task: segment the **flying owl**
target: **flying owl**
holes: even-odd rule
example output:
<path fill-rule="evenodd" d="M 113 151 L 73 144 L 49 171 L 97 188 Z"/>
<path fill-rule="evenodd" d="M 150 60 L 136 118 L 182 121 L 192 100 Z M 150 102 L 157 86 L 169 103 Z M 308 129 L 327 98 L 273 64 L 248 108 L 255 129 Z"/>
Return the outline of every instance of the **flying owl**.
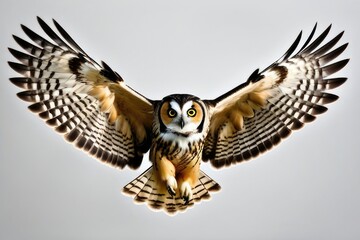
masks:
<path fill-rule="evenodd" d="M 150 150 L 149 157 L 152 166 L 123 188 L 124 192 L 134 197 L 134 201 L 147 203 L 152 209 L 161 209 L 170 214 L 185 210 L 195 203 L 210 197 L 210 192 L 219 190 L 221 186 L 200 169 L 201 162 L 209 162 L 216 168 L 233 165 L 254 158 L 270 149 L 303 125 L 314 120 L 316 115 L 323 113 L 328 109 L 323 105 L 336 101 L 338 97 L 325 91 L 339 86 L 347 80 L 343 77 L 329 78 L 329 76 L 341 69 L 348 63 L 349 59 L 342 60 L 330 63 L 346 49 L 347 43 L 335 48 L 344 32 L 322 45 L 330 30 L 331 25 L 313 41 L 316 25 L 302 47 L 295 53 L 301 38 L 301 32 L 286 53 L 278 60 L 262 71 L 255 70 L 246 81 L 229 91 L 212 100 L 205 100 L 189 94 L 175 94 L 167 96 L 160 100 L 152 100 L 142 95 L 127 85 L 120 75 L 103 62 L 99 64 L 88 55 L 54 19 L 54 23 L 57 33 L 41 19 L 37 18 L 41 27 L 50 39 L 47 40 L 25 26 L 20 25 L 33 44 L 14 35 L 15 40 L 27 53 L 21 52 L 9 47 L 10 53 L 22 63 L 9 62 L 9 66 L 24 77 L 9 78 L 11 82 L 17 86 L 27 90 L 17 93 L 18 97 L 25 101 L 30 102 L 29 109 L 43 119 L 50 126 L 63 135 L 66 140 L 100 160 L 121 169 L 127 166 L 132 169 L 136 169 L 140 166 L 144 154 Z"/>

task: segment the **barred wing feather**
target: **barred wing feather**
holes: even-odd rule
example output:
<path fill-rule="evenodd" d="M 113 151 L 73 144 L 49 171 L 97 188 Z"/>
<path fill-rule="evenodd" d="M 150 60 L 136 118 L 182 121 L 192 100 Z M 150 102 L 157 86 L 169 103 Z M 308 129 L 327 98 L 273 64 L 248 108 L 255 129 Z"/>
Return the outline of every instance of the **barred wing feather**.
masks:
<path fill-rule="evenodd" d="M 24 77 L 11 77 L 10 81 L 19 87 L 27 90 L 17 94 L 21 99 L 33 103 L 29 106 L 30 110 L 36 113 L 58 132 L 64 135 L 65 139 L 99 159 L 105 162 L 121 168 L 127 165 L 132 168 L 137 168 L 141 163 L 143 155 L 150 147 L 151 139 L 151 127 L 153 115 L 152 101 L 144 97 L 127 86 L 119 75 L 103 62 L 101 66 L 87 55 L 58 23 L 54 21 L 55 26 L 60 36 L 45 23 L 42 19 L 38 18 L 38 22 L 44 31 L 53 42 L 47 40 L 23 25 L 22 28 L 25 33 L 34 43 L 30 43 L 14 35 L 15 40 L 27 53 L 21 52 L 14 49 L 9 49 L 13 56 L 22 63 L 9 62 L 10 66 Z"/>
<path fill-rule="evenodd" d="M 335 88 L 345 82 L 347 78 L 329 78 L 330 75 L 338 71 L 347 64 L 348 59 L 338 61 L 334 63 L 329 63 L 338 57 L 347 47 L 347 43 L 333 49 L 344 33 L 342 32 L 324 45 L 319 47 L 330 31 L 331 25 L 311 43 L 311 41 L 316 29 L 316 24 L 313 30 L 298 53 L 294 54 L 301 38 L 301 33 L 286 53 L 277 61 L 261 72 L 257 70 L 252 74 L 246 82 L 214 100 L 209 100 L 213 113 L 210 126 L 210 131 L 206 139 L 203 155 L 203 160 L 211 162 L 216 168 L 227 166 L 253 158 L 270 149 L 293 131 L 301 128 L 305 123 L 313 121 L 316 115 L 323 113 L 328 109 L 323 105 L 333 102 L 339 98 L 335 95 L 324 91 Z"/>

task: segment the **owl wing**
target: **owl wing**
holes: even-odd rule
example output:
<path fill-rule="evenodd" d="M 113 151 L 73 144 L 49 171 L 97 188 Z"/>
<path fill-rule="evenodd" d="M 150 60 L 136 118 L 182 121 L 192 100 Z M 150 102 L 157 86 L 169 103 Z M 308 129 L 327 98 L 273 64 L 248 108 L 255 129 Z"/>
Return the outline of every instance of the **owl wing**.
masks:
<path fill-rule="evenodd" d="M 338 97 L 325 91 L 339 86 L 346 81 L 346 78 L 329 78 L 330 75 L 338 71 L 346 65 L 349 59 L 339 61 L 328 64 L 345 50 L 347 43 L 333 50 L 333 48 L 342 36 L 342 32 L 321 47 L 320 46 L 330 31 L 331 25 L 311 43 L 316 28 L 316 24 L 306 42 L 295 55 L 294 52 L 299 44 L 301 37 L 301 32 L 287 52 L 277 61 L 261 72 L 257 70 L 252 74 L 246 82 L 217 98 L 209 101 L 210 111 L 213 111 L 210 124 L 210 129 L 205 141 L 203 156 L 204 161 L 210 160 L 213 166 L 218 168 L 241 162 L 253 158 L 277 145 L 282 139 L 288 137 L 293 130 L 300 129 L 305 123 L 313 121 L 316 115 L 323 113 L 328 109 L 324 105 L 336 101 Z"/>
<path fill-rule="evenodd" d="M 65 139 L 99 159 L 105 162 L 121 168 L 127 165 L 132 168 L 136 168 L 141 164 L 143 153 L 148 151 L 151 141 L 151 128 L 153 116 L 153 108 L 152 101 L 144 97 L 126 85 L 121 77 L 103 62 L 100 66 L 82 50 L 62 27 L 54 20 L 55 26 L 60 35 L 51 29 L 42 19 L 38 18 L 38 22 L 53 43 L 40 36 L 28 28 L 22 25 L 23 32 L 36 44 L 36 46 L 14 35 L 15 40 L 28 54 L 9 48 L 13 56 L 18 59 L 21 63 L 8 62 L 10 66 L 16 71 L 24 76 L 9 79 L 14 85 L 27 90 L 17 94 L 21 99 L 32 103 L 28 108 L 36 113 L 58 132 L 64 135 Z"/>

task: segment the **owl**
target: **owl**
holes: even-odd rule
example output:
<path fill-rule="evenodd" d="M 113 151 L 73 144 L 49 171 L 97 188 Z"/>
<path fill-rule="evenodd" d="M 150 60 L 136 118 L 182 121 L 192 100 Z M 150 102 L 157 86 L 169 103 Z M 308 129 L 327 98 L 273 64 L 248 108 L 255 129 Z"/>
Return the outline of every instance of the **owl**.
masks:
<path fill-rule="evenodd" d="M 167 96 L 160 100 L 149 99 L 127 85 L 119 74 L 102 61 L 100 65 L 86 53 L 54 19 L 54 29 L 40 18 L 36 18 L 48 39 L 44 38 L 22 24 L 22 29 L 32 42 L 14 36 L 15 41 L 23 48 L 24 52 L 9 48 L 10 53 L 21 63 L 9 62 L 9 66 L 24 77 L 9 78 L 12 83 L 25 90 L 17 94 L 20 99 L 31 103 L 28 108 L 64 137 L 69 142 L 103 162 L 122 169 L 127 166 L 132 169 L 137 169 L 142 162 L 143 156 L 148 150 L 151 167 L 123 188 L 123 192 L 133 197 L 136 202 L 146 203 L 151 209 L 163 210 L 171 215 L 184 210 L 198 202 L 210 198 L 210 193 L 220 189 L 220 185 L 200 169 L 201 162 L 209 162 L 216 168 L 234 165 L 253 158 L 271 149 L 295 130 L 299 129 L 306 123 L 314 121 L 318 114 L 324 113 L 327 109 L 324 105 L 337 100 L 338 96 L 324 91 L 338 87 L 346 81 L 344 77 L 329 78 L 332 74 L 340 70 L 348 63 L 348 59 L 333 62 L 347 48 L 347 43 L 334 48 L 342 36 L 342 32 L 323 44 L 331 28 L 331 25 L 313 41 L 316 25 L 305 42 L 295 54 L 301 39 L 301 32 L 291 46 L 282 57 L 263 70 L 256 69 L 245 82 L 214 99 L 205 100 L 189 94 L 175 94 Z"/>

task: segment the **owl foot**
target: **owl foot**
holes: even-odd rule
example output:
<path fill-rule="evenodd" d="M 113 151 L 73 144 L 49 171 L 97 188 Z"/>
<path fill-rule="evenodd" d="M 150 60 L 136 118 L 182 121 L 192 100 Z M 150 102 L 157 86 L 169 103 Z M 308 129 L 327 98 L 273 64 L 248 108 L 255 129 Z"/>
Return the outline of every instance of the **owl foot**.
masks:
<path fill-rule="evenodd" d="M 189 183 L 187 182 L 183 182 L 181 185 L 180 193 L 183 200 L 184 200 L 184 204 L 188 204 L 190 200 L 191 200 L 193 196 L 192 191 L 192 189 Z"/>
<path fill-rule="evenodd" d="M 167 189 L 170 195 L 173 197 L 176 195 L 177 183 L 176 179 L 172 176 L 170 176 L 169 178 L 168 176 L 167 183 Z"/>

